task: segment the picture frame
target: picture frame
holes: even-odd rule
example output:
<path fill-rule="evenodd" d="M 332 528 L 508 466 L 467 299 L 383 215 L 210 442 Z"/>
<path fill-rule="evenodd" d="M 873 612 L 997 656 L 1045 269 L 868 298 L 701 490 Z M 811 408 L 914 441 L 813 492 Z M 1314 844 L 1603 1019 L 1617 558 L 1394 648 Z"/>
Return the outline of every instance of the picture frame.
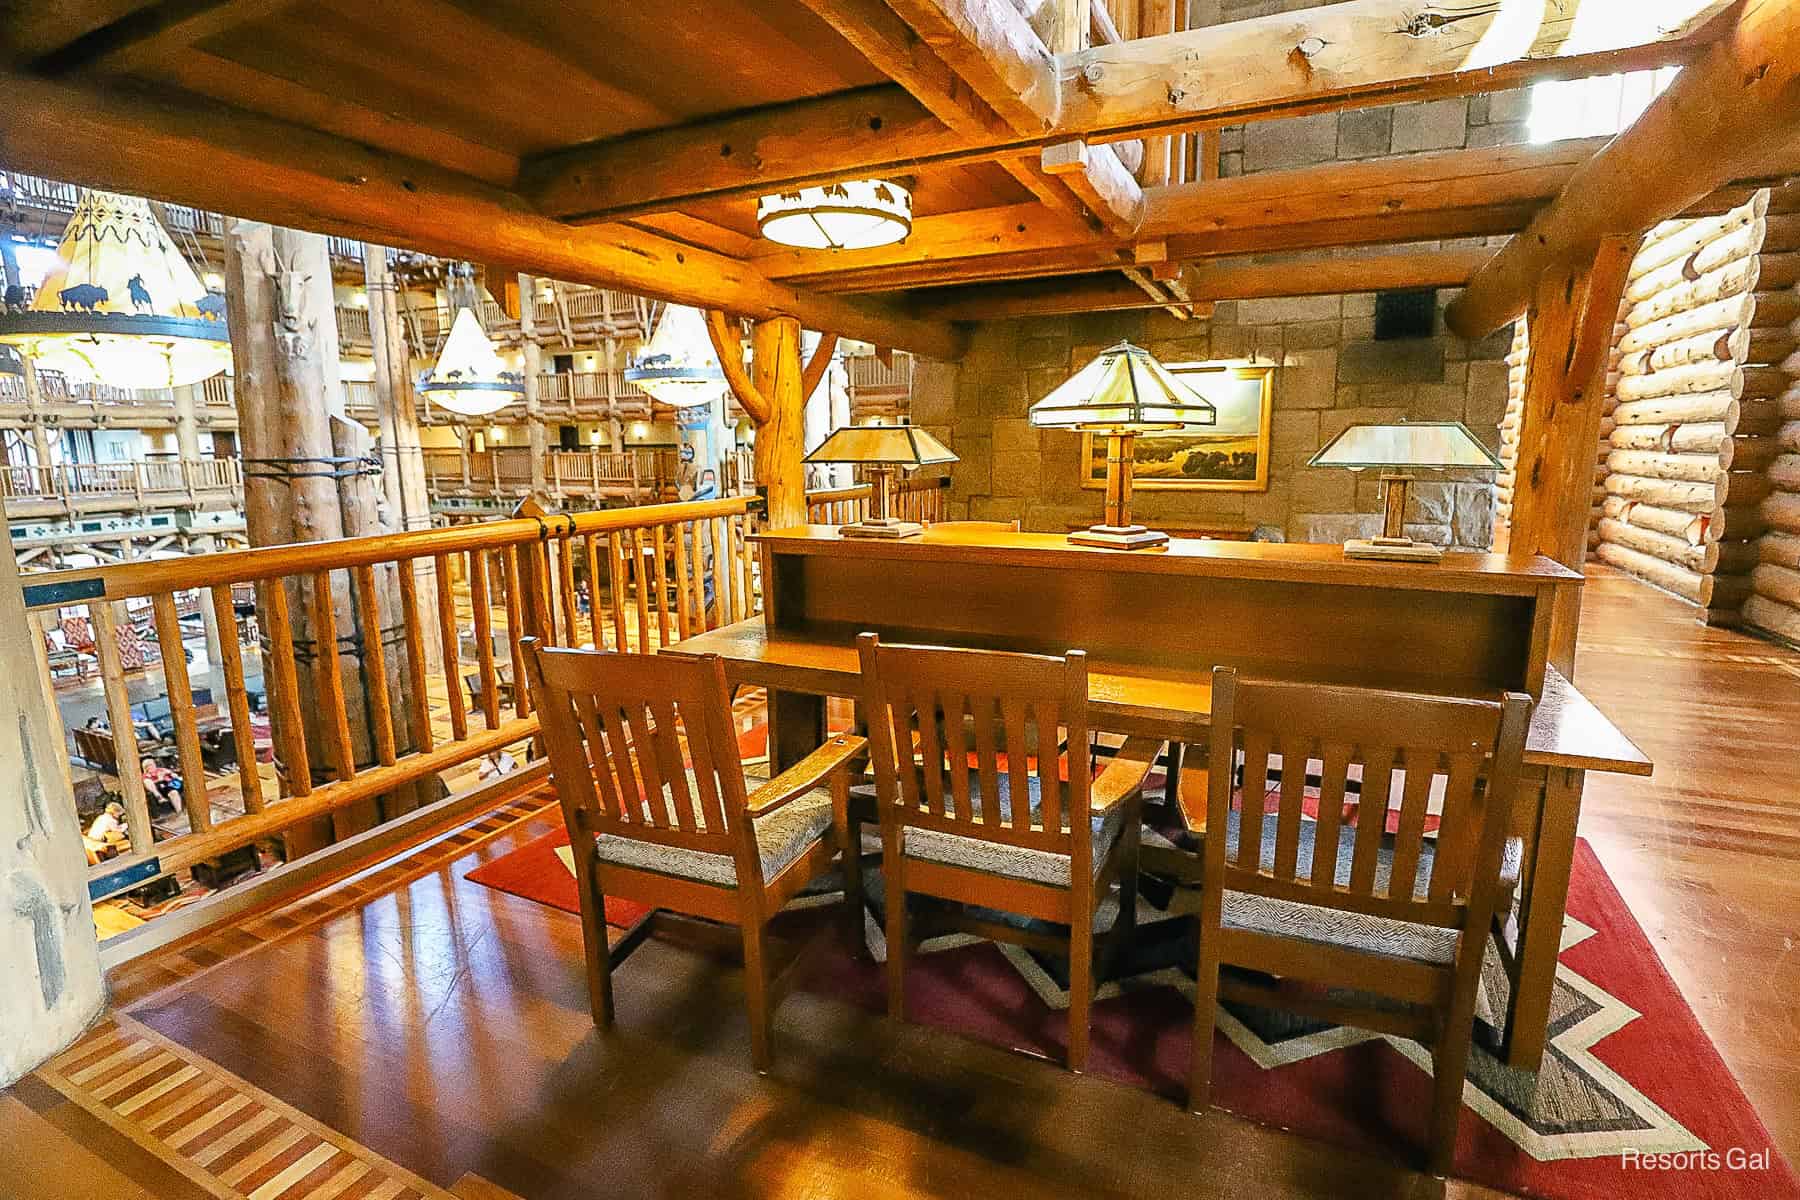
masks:
<path fill-rule="evenodd" d="M 1218 411 L 1218 423 L 1211 427 L 1139 435 L 1134 442 L 1134 491 L 1233 491 L 1256 492 L 1267 491 L 1273 366 L 1229 366 L 1207 363 L 1169 363 L 1166 369 L 1187 381 L 1191 379 Z M 1097 490 L 1105 488 L 1105 441 L 1084 433 L 1082 442 L 1083 488 Z"/>

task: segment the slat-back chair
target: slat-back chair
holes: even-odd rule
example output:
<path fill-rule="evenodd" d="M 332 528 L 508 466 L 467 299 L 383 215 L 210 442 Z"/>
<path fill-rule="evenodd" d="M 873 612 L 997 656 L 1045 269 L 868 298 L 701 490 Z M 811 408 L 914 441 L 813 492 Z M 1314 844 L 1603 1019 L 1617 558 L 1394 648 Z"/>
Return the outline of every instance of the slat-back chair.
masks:
<path fill-rule="evenodd" d="M 1404 694 L 1361 688 L 1243 680 L 1229 667 L 1214 669 L 1190 1107 L 1199 1112 L 1208 1100 L 1216 1000 L 1225 998 L 1418 1039 L 1433 1050 L 1434 1099 L 1428 1139 L 1430 1166 L 1442 1175 L 1452 1164 L 1480 973 L 1494 916 L 1517 878 L 1520 844 L 1508 836 L 1531 700 L 1511 692 L 1501 702 Z M 1316 823 L 1303 818 L 1304 791 L 1311 762 L 1320 764 Z M 1353 824 L 1343 820 L 1351 764 L 1361 764 L 1361 797 Z M 1265 815 L 1268 772 L 1272 755 L 1281 757 L 1278 811 Z M 1435 843 L 1424 837 L 1434 785 L 1441 787 L 1442 805 Z M 1396 833 L 1386 831 L 1396 776 L 1402 777 Z M 1273 983 L 1220 975 L 1224 964 L 1249 968 Z M 1241 808 L 1233 810 L 1233 763 L 1243 755 Z M 1360 994 L 1368 1000 L 1325 996 L 1326 987 Z"/>
<path fill-rule="evenodd" d="M 1091 776 L 1086 659 L 1078 650 L 1062 658 L 999 652 L 882 644 L 873 632 L 858 637 L 872 761 L 882 830 L 889 1012 L 904 1020 L 906 962 L 913 943 L 906 896 L 917 893 L 1068 926 L 1067 936 L 1024 930 L 964 913 L 942 919 L 951 927 L 1070 956 L 1069 1067 L 1085 1069 L 1094 978 L 1094 916 L 1115 878 L 1122 885 L 1114 941 L 1127 935 L 1135 918 L 1139 790 L 1161 745 L 1143 738 L 1129 741 L 1097 781 Z M 1059 729 L 1066 738 L 1067 780 L 1060 778 Z M 1043 747 L 1033 768 L 1024 747 Z"/>
<path fill-rule="evenodd" d="M 770 1061 L 771 1018 L 787 976 L 772 977 L 765 951 L 767 923 L 790 898 L 826 869 L 844 841 L 850 764 L 865 746 L 862 737 L 838 736 L 772 781 L 747 780 L 740 758 L 722 664 L 716 655 L 693 658 L 553 648 L 528 637 L 521 645 L 574 855 L 593 1019 L 601 1029 L 612 1024 L 611 967 L 603 903 L 608 895 L 740 927 L 742 937 L 754 1066 L 766 1072 Z M 861 898 L 852 885 L 845 896 L 853 927 L 860 929 Z"/>

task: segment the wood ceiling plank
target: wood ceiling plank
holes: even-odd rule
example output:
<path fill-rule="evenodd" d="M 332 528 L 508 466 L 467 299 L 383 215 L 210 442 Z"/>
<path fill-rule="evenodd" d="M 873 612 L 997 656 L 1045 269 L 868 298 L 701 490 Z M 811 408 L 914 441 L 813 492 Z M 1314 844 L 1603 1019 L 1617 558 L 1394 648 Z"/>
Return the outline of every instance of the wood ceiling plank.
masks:
<path fill-rule="evenodd" d="M 1691 0 L 1696 15 L 1671 29 L 1633 29 L 1618 19 L 1594 21 L 1596 42 L 1567 37 L 1583 8 L 1572 0 L 1536 0 L 1461 11 L 1410 0 L 1349 0 L 1345 3 L 1100 46 L 1058 59 L 1057 122 L 1047 131 L 1004 136 L 962 136 L 916 121 L 889 121 L 883 137 L 855 139 L 833 136 L 843 117 L 834 102 L 819 100 L 734 119 L 730 140 L 739 146 L 771 141 L 798 152 L 746 160 L 720 157 L 718 131 L 712 124 L 658 131 L 653 141 L 601 142 L 527 166 L 528 191 L 546 212 L 597 219 L 613 213 L 676 206 L 697 196 L 904 170 L 924 162 L 968 161 L 1076 138 L 1111 140 L 1142 130 L 1204 129 L 1221 123 L 1498 90 L 1548 78 L 1572 77 L 1681 61 L 1722 32 L 1717 25 L 1698 25 L 1728 0 Z M 932 48 L 941 58 L 950 0 L 899 0 L 894 9 L 940 32 Z M 803 0 L 809 7 L 851 10 L 872 0 Z M 885 101 L 872 93 L 859 98 L 863 106 L 902 104 L 902 89 L 894 88 Z M 663 176 L 653 164 L 681 160 L 690 168 Z M 1521 36 L 1510 23 L 1541 16 L 1547 18 Z M 817 153 L 802 152 L 815 125 L 821 134 Z"/>
<path fill-rule="evenodd" d="M 297 0 L 169 0 L 137 10 L 54 51 L 33 63 L 33 70 L 52 77 L 77 72 L 101 74 L 131 74 L 217 34 L 261 20 L 294 4 Z"/>
<path fill-rule="evenodd" d="M 810 327 L 951 360 L 961 355 L 967 337 L 950 325 L 919 320 L 884 302 L 816 295 L 772 281 L 744 262 L 623 225 L 573 228 L 542 217 L 514 193 L 425 163 L 257 115 L 155 94 L 121 94 L 87 86 L 0 72 L 0 89 L 11 102 L 0 106 L 0 153 L 13 168 L 276 223 L 480 262 L 568 281 L 617 288 L 757 317 L 792 315 Z"/>

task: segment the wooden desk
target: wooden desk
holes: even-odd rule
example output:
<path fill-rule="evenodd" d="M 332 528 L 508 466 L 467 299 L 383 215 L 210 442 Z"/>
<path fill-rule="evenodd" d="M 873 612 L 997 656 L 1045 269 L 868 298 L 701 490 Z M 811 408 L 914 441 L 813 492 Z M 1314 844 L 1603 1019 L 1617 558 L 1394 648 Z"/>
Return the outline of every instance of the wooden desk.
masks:
<path fill-rule="evenodd" d="M 664 652 L 721 655 L 732 682 L 769 688 L 772 754 L 777 768 L 795 761 L 823 738 L 823 697 L 856 695 L 859 680 L 853 637 L 864 628 L 894 639 L 1058 653 L 1070 648 L 1088 649 L 1095 725 L 1114 732 L 1204 743 L 1210 712 L 1210 669 L 1222 662 L 1256 674 L 1448 694 L 1489 695 L 1520 688 L 1537 698 L 1525 759 L 1528 769 L 1516 823 L 1529 848 L 1519 918 L 1503 937 L 1515 986 L 1504 1035 L 1509 1063 L 1534 1070 L 1542 1055 L 1585 771 L 1649 775 L 1651 762 L 1546 660 L 1552 616 L 1579 601 L 1580 576 L 1546 559 L 1451 553 L 1436 565 L 1346 562 L 1337 546 L 1176 540 L 1166 551 L 1128 553 L 1070 545 L 1057 535 L 941 530 L 893 543 L 841 539 L 832 528 L 805 527 L 761 535 L 766 616 L 697 635 Z"/>

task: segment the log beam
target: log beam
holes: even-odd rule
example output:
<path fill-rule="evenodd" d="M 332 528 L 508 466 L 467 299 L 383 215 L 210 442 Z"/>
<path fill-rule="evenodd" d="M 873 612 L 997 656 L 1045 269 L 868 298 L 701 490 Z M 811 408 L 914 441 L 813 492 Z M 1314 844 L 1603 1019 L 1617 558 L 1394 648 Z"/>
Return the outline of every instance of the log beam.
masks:
<path fill-rule="evenodd" d="M 1136 180 L 1120 161 L 1110 146 L 1074 141 L 1045 147 L 1041 152 L 1041 166 L 1045 173 L 1063 180 L 1112 237 L 1131 238 L 1139 228 L 1145 208 L 1143 194 Z"/>
<path fill-rule="evenodd" d="M 963 134 L 922 121 L 930 108 L 914 99 L 919 78 L 943 78 L 937 66 L 917 65 L 925 51 L 956 72 L 970 64 L 951 60 L 953 47 L 976 48 L 974 40 L 944 41 L 947 9 L 977 10 L 974 0 L 898 0 L 893 6 L 917 33 L 883 36 L 884 55 L 870 60 L 905 87 L 879 88 L 619 138 L 532 159 L 522 171 L 522 189 L 544 212 L 570 219 L 593 220 L 671 208 L 705 197 L 757 194 L 782 186 L 914 171 L 922 165 L 1004 159 L 1074 138 L 1103 143 L 1150 130 L 1168 132 L 1380 103 L 1386 104 L 1518 87 L 1539 80 L 1638 69 L 1684 61 L 1716 30 L 1703 22 L 1727 6 L 1727 0 L 1688 0 L 1694 13 L 1666 29 L 1633 31 L 1617 20 L 1596 21 L 1596 36 L 1577 43 L 1567 37 L 1583 6 L 1543 1 L 1541 19 L 1522 19 L 1516 4 L 1457 10 L 1405 0 L 1361 0 L 1093 47 L 1054 59 L 1055 103 L 1031 107 L 1057 116 L 1045 129 L 1009 119 L 1013 133 Z M 1003 50 L 1013 95 L 1044 86 L 1040 63 L 1017 44 L 1031 28 L 1015 11 L 1004 24 L 1015 41 Z M 851 25 L 827 9 L 864 10 L 862 29 L 874 28 L 886 6 L 856 0 L 806 0 L 869 54 Z M 973 88 L 985 100 L 996 94 L 991 69 L 985 88 Z"/>
<path fill-rule="evenodd" d="M 1055 124 L 1060 100 L 1057 61 L 1011 0 L 887 0 L 890 6 L 973 92 L 998 113 L 1017 132 L 1041 136 Z"/>
<path fill-rule="evenodd" d="M 196 108 L 158 96 L 131 95 L 0 72 L 0 85 L 10 102 L 0 107 L 0 157 L 15 169 L 343 236 L 713 307 L 759 317 L 793 315 L 812 327 L 951 360 L 960 356 L 966 337 L 951 326 L 919 321 L 886 304 L 811 294 L 772 281 L 743 262 L 639 230 L 618 226 L 573 228 L 541 216 L 509 191 L 417 161 L 249 113 Z"/>
<path fill-rule="evenodd" d="M 1467 338 L 1481 337 L 1504 324 L 1524 307 L 1537 279 L 1588 254 L 1608 235 L 1639 233 L 1680 213 L 1721 184 L 1762 171 L 1769 155 L 1790 145 L 1800 124 L 1800 6 L 1783 0 L 1745 0 L 1741 8 L 1720 19 L 1729 24 L 1626 129 L 1574 174 L 1559 197 L 1483 269 L 1445 313 L 1449 328 Z"/>

